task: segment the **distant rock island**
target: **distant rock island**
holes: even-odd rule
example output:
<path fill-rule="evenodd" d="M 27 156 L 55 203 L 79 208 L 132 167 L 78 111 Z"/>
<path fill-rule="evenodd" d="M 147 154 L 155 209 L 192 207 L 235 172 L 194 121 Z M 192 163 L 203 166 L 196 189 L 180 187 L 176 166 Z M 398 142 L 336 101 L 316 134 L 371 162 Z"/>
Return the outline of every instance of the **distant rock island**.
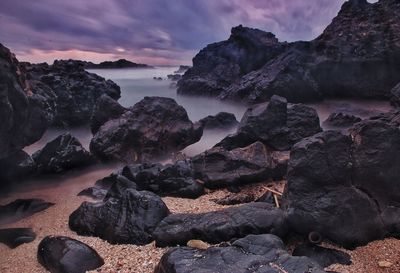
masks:
<path fill-rule="evenodd" d="M 125 59 L 120 59 L 116 61 L 105 61 L 98 64 L 92 63 L 94 62 L 78 61 L 82 63 L 84 67 L 84 68 L 91 69 L 108 69 L 129 68 L 153 68 L 153 67 L 146 64 L 142 64 L 129 61 Z"/>

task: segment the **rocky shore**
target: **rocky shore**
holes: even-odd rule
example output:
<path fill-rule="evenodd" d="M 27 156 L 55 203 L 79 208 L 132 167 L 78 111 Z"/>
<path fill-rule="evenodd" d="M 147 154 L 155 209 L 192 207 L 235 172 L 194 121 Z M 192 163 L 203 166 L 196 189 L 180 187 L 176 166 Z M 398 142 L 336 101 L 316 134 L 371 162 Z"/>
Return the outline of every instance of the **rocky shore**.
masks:
<path fill-rule="evenodd" d="M 84 70 L 85 64 L 78 61 L 55 61 L 52 65 L 20 63 L 8 49 L 0 44 L 0 116 L 4 122 L 0 125 L 0 188 L 10 192 L 0 201 L 0 272 L 46 272 L 62 273 L 97 272 L 135 272 L 174 273 L 199 272 L 322 272 L 399 272 L 400 268 L 400 110 L 397 102 L 400 53 L 399 1 L 381 0 L 374 5 L 362 0 L 350 0 L 344 4 L 339 14 L 321 36 L 310 42 L 280 43 L 273 34 L 240 26 L 233 28 L 229 40 L 207 46 L 193 59 L 193 68 L 181 67 L 178 72 L 187 71 L 178 83 L 178 93 L 195 94 L 253 102 L 238 123 L 234 114 L 224 112 L 195 121 L 190 120 L 187 111 L 172 98 L 148 96 L 128 108 L 117 103 L 122 91 L 116 83 Z M 299 102 L 320 100 L 329 97 L 384 98 L 394 106 L 390 111 L 357 116 L 344 112 L 332 112 L 322 121 L 314 108 Z M 22 149 L 41 138 L 49 127 L 71 128 L 79 125 L 90 127 L 93 135 L 88 149 L 71 133 L 61 134 L 30 155 Z M 181 151 L 202 138 L 203 131 L 227 129 L 234 130 L 214 146 L 194 156 L 187 156 Z"/>

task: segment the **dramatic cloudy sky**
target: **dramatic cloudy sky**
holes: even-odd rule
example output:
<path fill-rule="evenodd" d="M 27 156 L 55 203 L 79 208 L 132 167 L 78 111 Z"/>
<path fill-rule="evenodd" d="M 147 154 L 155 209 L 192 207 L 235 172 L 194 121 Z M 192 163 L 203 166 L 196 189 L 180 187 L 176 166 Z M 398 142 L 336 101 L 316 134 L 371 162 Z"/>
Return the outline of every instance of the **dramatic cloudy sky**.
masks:
<path fill-rule="evenodd" d="M 16 53 L 19 59 L 36 62 L 43 61 L 51 61 L 55 58 L 72 58 L 99 61 L 109 59 L 127 58 L 134 61 L 155 64 L 172 64 L 189 63 L 197 51 L 209 43 L 226 39 L 229 35 L 231 27 L 240 24 L 274 32 L 281 41 L 308 40 L 317 36 L 338 12 L 344 0 L 0 0 L 0 42 Z"/>

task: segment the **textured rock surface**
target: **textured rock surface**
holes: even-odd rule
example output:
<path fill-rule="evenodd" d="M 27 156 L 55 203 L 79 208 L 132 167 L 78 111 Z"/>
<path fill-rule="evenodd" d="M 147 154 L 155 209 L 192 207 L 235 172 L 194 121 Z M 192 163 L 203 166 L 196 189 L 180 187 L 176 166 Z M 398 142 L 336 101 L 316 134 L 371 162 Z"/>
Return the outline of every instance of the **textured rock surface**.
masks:
<path fill-rule="evenodd" d="M 158 97 L 146 97 L 126 111 L 123 115 L 116 119 L 110 120 L 103 125 L 95 135 L 91 141 L 90 148 L 93 154 L 104 160 L 117 160 L 132 163 L 132 162 L 145 161 L 160 157 L 166 157 L 172 153 L 180 150 L 189 145 L 198 141 L 202 135 L 202 129 L 195 127 L 189 119 L 185 109 L 176 103 L 173 99 Z"/>
<path fill-rule="evenodd" d="M 89 152 L 84 149 L 79 141 L 69 133 L 67 133 L 59 136 L 45 145 L 42 149 L 34 153 L 32 156 L 38 167 L 38 171 L 41 173 L 58 173 L 74 168 L 84 167 L 93 163 L 94 161 L 92 157 Z"/>
<path fill-rule="evenodd" d="M 123 107 L 116 101 L 112 98 L 107 95 L 102 95 L 98 100 L 96 106 L 95 106 L 92 114 L 90 128 L 91 126 L 91 131 L 94 135 L 103 124 L 110 120 L 119 118 L 119 117 L 128 110 Z"/>
<path fill-rule="evenodd" d="M 150 243 L 153 240 L 152 233 L 160 221 L 169 214 L 169 210 L 160 197 L 150 192 L 142 191 L 137 191 L 134 189 L 125 189 L 121 195 L 116 197 L 109 197 L 99 203 L 93 203 L 85 202 L 75 211 L 71 215 L 69 219 L 69 227 L 80 235 L 93 236 L 97 236 L 114 244 L 119 244 L 128 243 L 141 245 Z"/>
<path fill-rule="evenodd" d="M 11 223 L 32 215 L 36 213 L 44 210 L 55 204 L 47 202 L 41 199 L 18 199 L 4 206 L 0 206 L 0 224 Z"/>
<path fill-rule="evenodd" d="M 93 73 L 86 72 L 83 65 L 78 62 L 70 60 L 56 60 L 52 65 L 42 64 L 34 64 L 24 63 L 23 68 L 27 75 L 28 82 L 32 87 L 33 94 L 45 94 L 45 102 L 52 107 L 48 107 L 48 114 L 53 117 L 52 124 L 58 126 L 77 126 L 89 123 L 95 106 L 98 99 L 104 94 L 116 100 L 120 97 L 120 89 L 114 82 L 105 79 Z M 40 82 L 39 87 L 36 83 Z"/>
<path fill-rule="evenodd" d="M 400 83 L 396 85 L 391 91 L 391 104 L 396 107 L 400 107 Z"/>
<path fill-rule="evenodd" d="M 0 229 L 0 242 L 5 244 L 9 247 L 11 248 L 15 248 L 22 244 L 27 243 L 29 243 L 35 240 L 36 236 L 36 235 L 32 230 L 31 228 L 8 228 L 6 229 Z"/>
<path fill-rule="evenodd" d="M 52 273 L 84 273 L 88 271 L 96 269 L 104 264 L 103 260 L 94 249 L 79 241 L 66 237 L 60 236 L 56 237 L 50 236 L 46 236 L 40 243 L 38 247 L 37 257 L 40 264 Z"/>
<path fill-rule="evenodd" d="M 397 64 L 400 59 L 400 20 L 399 16 L 400 2 L 391 0 L 382 0 L 377 3 L 369 3 L 365 0 L 351 0 L 344 3 L 339 13 L 321 35 L 311 42 L 298 42 L 287 44 L 280 43 L 270 34 L 270 39 L 254 39 L 265 36 L 258 31 L 240 27 L 232 29 L 232 33 L 240 33 L 235 37 L 240 37 L 240 45 L 255 42 L 263 45 L 252 48 L 251 53 L 243 49 L 239 55 L 234 49 L 238 48 L 238 43 L 233 34 L 229 40 L 207 46 L 193 59 L 193 68 L 187 71 L 180 82 L 178 92 L 186 94 L 206 95 L 218 96 L 223 99 L 233 99 L 252 103 L 266 101 L 273 95 L 285 96 L 290 102 L 301 102 L 317 100 L 327 97 L 389 98 L 391 89 L 400 81 L 400 69 Z M 266 54 L 266 58 L 258 58 L 256 62 L 252 57 L 258 54 Z M 246 69 L 242 69 L 243 58 L 247 60 Z M 228 57 L 232 55 L 243 57 L 241 58 Z"/>
<path fill-rule="evenodd" d="M 289 225 L 296 231 L 305 235 L 312 231 L 316 231 L 326 238 L 348 248 L 352 248 L 386 236 L 398 234 L 400 228 L 399 205 L 399 186 L 397 182 L 399 177 L 400 159 L 397 152 L 400 148 L 399 112 L 394 112 L 365 120 L 356 124 L 351 130 L 351 137 L 342 135 L 338 132 L 328 131 L 303 140 L 295 145 L 292 150 L 288 170 L 288 181 L 283 199 L 284 206 L 288 216 Z"/>
<path fill-rule="evenodd" d="M 284 248 L 284 244 L 277 236 L 269 235 L 251 235 L 235 241 L 231 246 L 223 247 L 212 247 L 205 250 L 200 250 L 188 247 L 174 248 L 168 251 L 161 259 L 154 272 L 157 273 L 181 273 L 192 272 L 196 273 L 209 272 L 229 273 L 233 272 L 238 273 L 256 272 L 275 273 L 285 272 L 290 273 L 302 273 L 306 272 L 315 273 L 321 273 L 326 272 L 320 266 L 308 258 L 304 257 L 292 257 Z"/>
<path fill-rule="evenodd" d="M 249 183 L 253 183 L 268 180 L 280 180 L 286 173 L 287 164 L 289 152 L 272 151 L 260 142 L 257 142 L 243 148 L 239 148 L 229 151 L 221 147 L 215 147 L 199 155 L 192 158 L 191 160 L 196 177 L 200 178 L 205 184 L 206 188 L 219 188 L 228 186 L 232 186 Z"/>
<path fill-rule="evenodd" d="M 244 147 L 256 141 L 260 141 L 269 147 L 275 150 L 289 150 L 294 143 L 305 137 L 313 135 L 321 131 L 318 114 L 313 108 L 301 104 L 288 106 L 285 98 L 277 96 L 273 96 L 268 104 L 261 104 L 248 109 L 240 122 L 239 127 L 236 133 L 227 137 L 215 146 L 221 146 L 229 150 L 238 147 Z"/>
<path fill-rule="evenodd" d="M 282 210 L 275 208 L 266 203 L 251 203 L 235 207 L 228 208 L 218 211 L 210 212 L 199 214 L 173 214 L 163 219 L 153 233 L 154 238 L 158 246 L 164 246 L 185 245 L 189 240 L 196 239 L 211 243 L 218 243 L 228 241 L 234 238 L 238 238 L 243 237 L 249 234 L 258 234 L 269 233 L 284 236 L 287 231 L 284 215 Z"/>

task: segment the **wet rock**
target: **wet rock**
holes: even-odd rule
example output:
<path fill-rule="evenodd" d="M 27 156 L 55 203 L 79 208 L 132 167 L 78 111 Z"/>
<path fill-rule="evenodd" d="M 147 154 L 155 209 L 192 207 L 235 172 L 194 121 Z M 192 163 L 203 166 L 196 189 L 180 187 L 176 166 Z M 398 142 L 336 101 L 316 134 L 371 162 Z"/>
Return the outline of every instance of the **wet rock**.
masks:
<path fill-rule="evenodd" d="M 93 270 L 100 267 L 104 264 L 103 260 L 93 248 L 79 241 L 67 237 L 59 236 L 46 236 L 40 243 L 38 247 L 37 257 L 40 264 L 52 273 L 84 273 L 87 271 Z"/>
<path fill-rule="evenodd" d="M 211 272 L 228 273 L 233 272 L 237 273 L 254 272 L 277 272 L 300 273 L 306 272 L 319 273 L 324 273 L 324 269 L 308 258 L 304 257 L 294 257 L 287 253 L 281 240 L 277 237 L 273 235 L 268 234 L 266 235 L 251 235 L 233 242 L 232 246 L 222 247 L 211 247 L 205 250 L 201 250 L 193 248 L 185 247 L 174 248 L 165 253 L 156 267 L 154 273 L 173 273 L 196 272 Z"/>
<path fill-rule="evenodd" d="M 116 101 L 110 97 L 106 95 L 102 95 L 98 100 L 93 112 L 91 119 L 91 131 L 94 135 L 103 124 L 110 120 L 119 118 L 127 110 L 123 107 Z"/>
<path fill-rule="evenodd" d="M 84 167 L 89 165 L 94 162 L 93 158 L 88 151 L 86 151 L 78 140 L 70 134 L 67 133 L 59 136 L 45 145 L 45 147 L 38 151 L 33 154 L 32 156 L 38 167 L 38 171 L 41 173 L 58 173 L 74 168 Z"/>
<path fill-rule="evenodd" d="M 324 125 L 326 126 L 335 127 L 349 127 L 356 123 L 361 121 L 361 118 L 357 117 L 353 115 L 342 113 L 331 113 L 328 118 L 324 121 Z"/>
<path fill-rule="evenodd" d="M 164 246 L 185 245 L 189 240 L 196 239 L 204 241 L 213 244 L 228 241 L 234 238 L 238 238 L 243 237 L 249 234 L 256 234 L 269 233 L 284 236 L 287 232 L 284 214 L 280 209 L 277 209 L 265 203 L 252 203 L 234 207 L 228 208 L 218 211 L 196 214 L 172 214 L 161 221 L 153 234 L 157 246 Z"/>
<path fill-rule="evenodd" d="M 0 44 L 0 117 L 1 121 L 0 128 L 0 159 L 9 157 L 16 153 L 26 146 L 31 144 L 40 139 L 47 128 L 48 124 L 47 116 L 39 96 L 35 96 L 31 91 L 26 81 L 26 75 L 21 69 L 20 64 L 13 54 L 7 48 Z"/>
<path fill-rule="evenodd" d="M 261 104 L 248 109 L 240 122 L 239 127 L 236 133 L 227 137 L 215 146 L 221 146 L 230 150 L 239 147 L 244 147 L 256 141 L 260 141 L 269 147 L 275 150 L 289 150 L 293 144 L 303 138 L 317 133 L 321 131 L 318 115 L 313 108 L 303 105 L 292 105 L 288 107 L 286 99 L 278 96 L 273 96 L 268 104 Z"/>
<path fill-rule="evenodd" d="M 19 220 L 30 216 L 36 213 L 44 210 L 54 205 L 53 203 L 47 202 L 41 199 L 18 199 L 10 203 L 2 206 L 0 206 L 0 224 L 5 224 L 15 222 Z"/>
<path fill-rule="evenodd" d="M 211 200 L 218 204 L 223 205 L 232 205 L 248 203 L 253 202 L 255 199 L 254 195 L 242 193 L 237 193 L 239 194 L 232 194 L 228 195 L 223 198 L 219 199 L 215 199 Z"/>
<path fill-rule="evenodd" d="M 0 242 L 5 244 L 6 245 L 11 248 L 15 248 L 22 244 L 27 243 L 29 243 L 35 240 L 36 236 L 36 235 L 32 230 L 31 228 L 8 228 L 6 229 L 0 229 Z"/>
<path fill-rule="evenodd" d="M 173 99 L 158 97 L 145 97 L 144 99 L 130 108 L 121 117 L 109 121 L 104 124 L 95 135 L 92 140 L 90 146 L 90 150 L 99 158 L 105 160 L 117 160 L 130 163 L 137 162 L 145 162 L 155 158 L 165 157 L 172 153 L 180 150 L 189 145 L 198 141 L 201 137 L 203 129 L 195 127 L 189 119 L 185 109 L 177 104 Z"/>
<path fill-rule="evenodd" d="M 319 246 L 307 244 L 303 244 L 296 247 L 291 255 L 296 256 L 303 256 L 307 257 L 316 262 L 323 268 L 327 267 L 333 264 L 337 264 L 350 265 L 351 263 L 351 256 L 343 251 L 332 249 L 326 248 Z"/>
<path fill-rule="evenodd" d="M 153 240 L 152 233 L 161 220 L 169 214 L 169 210 L 160 197 L 151 192 L 141 191 L 137 191 L 133 189 L 126 189 L 119 197 L 108 197 L 103 201 L 99 203 L 93 203 L 85 202 L 75 211 L 70 215 L 69 222 L 69 227 L 80 235 L 91 236 L 97 236 L 113 244 L 133 244 L 142 245 L 150 243 Z"/>
<path fill-rule="evenodd" d="M 238 121 L 236 119 L 235 115 L 230 113 L 225 112 L 221 112 L 213 116 L 208 116 L 200 120 L 199 121 L 200 125 L 205 129 L 223 129 L 232 128 L 238 125 Z"/>
<path fill-rule="evenodd" d="M 54 97 L 47 96 L 45 100 L 47 104 L 56 106 L 53 112 L 54 117 L 52 124 L 56 126 L 76 126 L 89 124 L 93 111 L 98 99 L 104 94 L 116 100 L 120 97 L 120 89 L 115 83 L 110 80 L 106 80 L 98 75 L 84 71 L 84 64 L 71 60 L 56 60 L 51 66 L 45 63 L 37 64 L 23 63 L 23 70 L 27 73 L 28 83 L 36 82 L 40 82 L 52 91 Z M 43 88 L 33 88 L 31 92 L 35 93 L 42 94 Z"/>
<path fill-rule="evenodd" d="M 260 142 L 257 142 L 245 148 L 239 148 L 229 151 L 221 147 L 215 147 L 199 155 L 192 158 L 191 160 L 196 176 L 202 180 L 207 188 L 217 188 L 258 182 L 270 179 L 280 179 L 285 175 L 286 171 L 288 156 L 288 152 L 271 151 Z"/>
<path fill-rule="evenodd" d="M 0 159 L 0 180 L 1 182 L 0 187 L 6 187 L 11 185 L 8 182 L 14 182 L 17 180 L 23 179 L 31 176 L 35 174 L 37 169 L 36 163 L 33 160 L 27 153 L 21 150 L 16 152 L 5 158 Z"/>

